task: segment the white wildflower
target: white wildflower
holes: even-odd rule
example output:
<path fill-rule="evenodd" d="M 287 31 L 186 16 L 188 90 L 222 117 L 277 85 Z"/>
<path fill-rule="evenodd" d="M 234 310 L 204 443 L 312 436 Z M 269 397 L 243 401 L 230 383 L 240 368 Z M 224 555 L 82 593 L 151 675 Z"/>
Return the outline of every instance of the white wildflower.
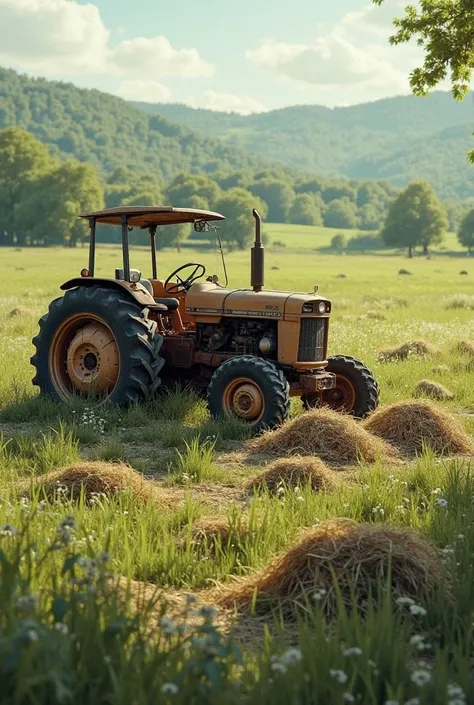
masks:
<path fill-rule="evenodd" d="M 348 678 L 347 674 L 343 671 L 339 669 L 330 669 L 329 672 L 330 676 L 336 680 L 340 683 L 343 684 L 347 682 Z"/>
<path fill-rule="evenodd" d="M 342 651 L 342 655 L 347 656 L 359 656 L 363 653 L 361 648 L 357 647 L 350 647 L 348 648 L 343 648 Z"/>
<path fill-rule="evenodd" d="M 161 686 L 161 693 L 166 694 L 174 695 L 178 693 L 179 689 L 177 685 L 171 682 L 167 683 L 166 683 Z"/>
<path fill-rule="evenodd" d="M 63 623 L 59 622 L 54 624 L 54 629 L 64 635 L 67 635 L 69 630 L 67 625 Z"/>
<path fill-rule="evenodd" d="M 430 682 L 431 678 L 431 673 L 427 670 L 422 669 L 418 669 L 413 671 L 411 675 L 411 680 L 417 685 L 421 687 L 425 685 Z"/>
<path fill-rule="evenodd" d="M 313 595 L 313 599 L 317 601 L 318 601 L 322 600 L 325 595 L 327 594 L 327 590 L 323 588 L 319 588 L 321 589 L 317 589 Z"/>
<path fill-rule="evenodd" d="M 302 660 L 302 654 L 299 648 L 288 648 L 283 654 L 281 658 L 281 662 L 286 665 L 292 665 L 297 663 Z"/>
<path fill-rule="evenodd" d="M 412 615 L 415 616 L 425 616 L 427 613 L 426 609 L 421 606 L 414 604 L 413 604 L 409 606 L 409 610 Z"/>
<path fill-rule="evenodd" d="M 34 629 L 32 628 L 27 631 L 27 635 L 30 641 L 33 642 L 37 642 L 39 639 L 37 631 Z"/>
<path fill-rule="evenodd" d="M 405 702 L 405 705 L 420 705 L 420 699 L 417 697 L 415 697 L 410 699 Z"/>
<path fill-rule="evenodd" d="M 350 703 L 354 703 L 355 702 L 355 698 L 351 693 L 347 692 L 343 693 L 343 700 L 346 702 Z"/>
<path fill-rule="evenodd" d="M 446 499 L 442 498 L 437 498 L 435 503 L 436 503 L 437 506 L 441 508 L 445 508 L 448 506 L 448 502 Z"/>
<path fill-rule="evenodd" d="M 447 693 L 448 697 L 465 699 L 465 695 L 463 689 L 458 685 L 454 683 L 450 683 L 447 687 Z"/>
<path fill-rule="evenodd" d="M 17 528 L 10 524 L 5 524 L 2 526 L 0 526 L 0 536 L 12 537 L 16 536 L 20 533 L 19 532 Z"/>
<path fill-rule="evenodd" d="M 416 603 L 415 602 L 412 598 L 408 597 L 399 597 L 398 599 L 397 597 L 396 603 L 399 605 L 413 605 Z"/>
<path fill-rule="evenodd" d="M 386 700 L 388 701 L 384 701 L 383 705 L 399 705 L 399 702 L 394 700 Z"/>

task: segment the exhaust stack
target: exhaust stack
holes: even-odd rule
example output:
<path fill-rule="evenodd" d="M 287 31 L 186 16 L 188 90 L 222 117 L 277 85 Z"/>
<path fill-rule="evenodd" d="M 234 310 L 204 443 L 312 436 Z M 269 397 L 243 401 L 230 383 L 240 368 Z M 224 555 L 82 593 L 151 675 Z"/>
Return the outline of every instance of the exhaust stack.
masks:
<path fill-rule="evenodd" d="M 261 218 L 256 209 L 253 209 L 253 216 L 256 222 L 255 239 L 254 245 L 251 249 L 251 286 L 255 292 L 261 291 L 264 285 L 264 248 L 261 242 Z"/>

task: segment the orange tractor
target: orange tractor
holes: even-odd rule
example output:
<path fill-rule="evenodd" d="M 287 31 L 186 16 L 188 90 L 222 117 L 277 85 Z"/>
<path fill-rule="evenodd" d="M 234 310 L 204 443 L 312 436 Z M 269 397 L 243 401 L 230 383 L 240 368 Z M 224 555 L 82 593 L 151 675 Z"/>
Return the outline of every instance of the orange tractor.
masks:
<path fill-rule="evenodd" d="M 225 219 L 220 213 L 168 207 L 118 207 L 80 215 L 88 220 L 90 231 L 89 266 L 77 277 L 60 286 L 67 293 L 50 304 L 48 313 L 40 319 L 40 331 L 33 341 L 37 351 L 30 361 L 37 371 L 33 382 L 42 393 L 65 403 L 75 395 L 94 396 L 123 405 L 145 402 L 154 396 L 161 384 L 179 380 L 207 392 L 208 406 L 213 417 L 234 415 L 252 425 L 255 431 L 279 425 L 288 417 L 290 396 L 300 396 L 306 408 L 323 405 L 361 418 L 378 406 L 379 387 L 368 368 L 352 357 L 338 356 L 327 359 L 328 327 L 332 304 L 322 296 L 264 289 L 264 251 L 260 236 L 260 217 L 255 210 L 256 229 L 255 242 L 251 250 L 251 289 L 233 289 L 219 283 L 216 275 L 206 277 L 204 265 L 194 262 L 184 264 L 164 279 L 158 277 L 156 257 L 156 227 L 191 222 L 198 233 L 208 230 L 211 222 Z M 96 226 L 103 223 L 122 227 L 123 268 L 115 270 L 115 278 L 95 277 Z M 144 278 L 139 271 L 130 268 L 129 233 L 134 228 L 148 229 L 150 238 L 152 277 Z"/>

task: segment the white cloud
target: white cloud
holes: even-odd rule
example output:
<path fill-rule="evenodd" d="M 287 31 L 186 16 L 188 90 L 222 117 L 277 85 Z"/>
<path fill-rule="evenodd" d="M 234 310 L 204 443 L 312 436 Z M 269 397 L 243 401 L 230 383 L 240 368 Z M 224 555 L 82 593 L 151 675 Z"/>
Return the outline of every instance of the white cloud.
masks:
<path fill-rule="evenodd" d="M 389 63 L 365 48 L 356 46 L 335 30 L 324 37 L 317 38 L 312 44 L 289 44 L 282 42 L 268 41 L 262 42 L 256 50 L 246 52 L 247 58 L 258 68 L 300 84 L 329 87 L 359 85 L 366 88 L 379 89 L 389 85 L 391 90 L 402 90 L 407 84 L 405 75 L 397 70 Z"/>
<path fill-rule="evenodd" d="M 387 0 L 380 6 L 368 5 L 360 11 L 349 12 L 345 14 L 340 23 L 339 28 L 343 28 L 350 32 L 362 30 L 386 39 L 397 30 L 393 24 L 393 18 L 404 16 L 404 6 L 406 3 L 399 0 Z"/>
<path fill-rule="evenodd" d="M 102 22 L 98 8 L 92 4 L 81 5 L 70 0 L 0 0 L 0 26 L 1 30 L 0 53 L 0 64 L 23 70 L 50 75 L 62 75 L 98 73 L 105 69 L 109 33 Z"/>
<path fill-rule="evenodd" d="M 168 102 L 171 96 L 171 92 L 169 88 L 158 82 L 137 79 L 121 82 L 116 90 L 116 95 L 126 100 L 133 101 L 155 103 Z"/>
<path fill-rule="evenodd" d="M 98 7 L 92 3 L 80 4 L 75 0 L 0 0 L 0 64 L 33 73 L 55 76 L 84 75 L 91 74 L 115 76 L 120 75 L 130 79 L 154 80 L 168 76 L 187 78 L 213 76 L 214 66 L 200 57 L 196 49 L 175 49 L 164 35 L 151 38 L 138 37 L 122 41 L 115 47 L 111 46 L 110 33 L 102 21 Z"/>
<path fill-rule="evenodd" d="M 214 65 L 202 59 L 196 49 L 174 49 L 166 37 L 162 36 L 151 38 L 138 37 L 131 40 L 122 41 L 112 52 L 111 59 L 112 63 L 121 72 L 153 78 L 162 78 L 168 76 L 175 76 L 185 78 L 210 77 L 214 72 Z"/>
<path fill-rule="evenodd" d="M 191 106 L 201 108 L 222 112 L 234 112 L 243 115 L 248 115 L 254 113 L 264 112 L 268 109 L 262 104 L 249 96 L 226 93 L 219 93 L 212 90 L 208 90 L 198 97 L 189 97 L 188 102 Z"/>

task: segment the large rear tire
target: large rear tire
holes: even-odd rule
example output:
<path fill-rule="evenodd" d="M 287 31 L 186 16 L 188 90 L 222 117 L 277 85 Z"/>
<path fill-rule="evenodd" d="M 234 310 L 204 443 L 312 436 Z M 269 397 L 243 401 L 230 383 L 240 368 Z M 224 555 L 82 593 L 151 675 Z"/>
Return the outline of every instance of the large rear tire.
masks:
<path fill-rule="evenodd" d="M 40 330 L 33 342 L 37 351 L 30 361 L 37 371 L 32 384 L 39 386 L 41 393 L 59 401 L 67 402 L 75 395 L 98 398 L 125 406 L 149 400 L 161 383 L 159 374 L 165 360 L 159 354 L 164 338 L 156 332 L 156 323 L 148 319 L 148 311 L 117 290 L 96 285 L 71 289 L 50 304 L 48 313 L 39 320 Z"/>
<path fill-rule="evenodd" d="M 271 362 L 260 358 L 249 356 L 239 356 L 228 360 L 218 367 L 212 376 L 208 389 L 208 404 L 211 415 L 215 418 L 220 418 L 224 416 L 234 416 L 249 424 L 255 433 L 267 428 L 273 428 L 280 425 L 287 419 L 289 411 L 289 385 L 282 371 Z"/>
<path fill-rule="evenodd" d="M 326 371 L 336 374 L 336 388 L 308 395 L 302 397 L 303 404 L 306 409 L 328 407 L 336 411 L 352 415 L 358 418 L 363 418 L 376 409 L 379 402 L 379 386 L 371 371 L 361 362 L 353 357 L 339 355 L 328 358 L 328 364 Z"/>

